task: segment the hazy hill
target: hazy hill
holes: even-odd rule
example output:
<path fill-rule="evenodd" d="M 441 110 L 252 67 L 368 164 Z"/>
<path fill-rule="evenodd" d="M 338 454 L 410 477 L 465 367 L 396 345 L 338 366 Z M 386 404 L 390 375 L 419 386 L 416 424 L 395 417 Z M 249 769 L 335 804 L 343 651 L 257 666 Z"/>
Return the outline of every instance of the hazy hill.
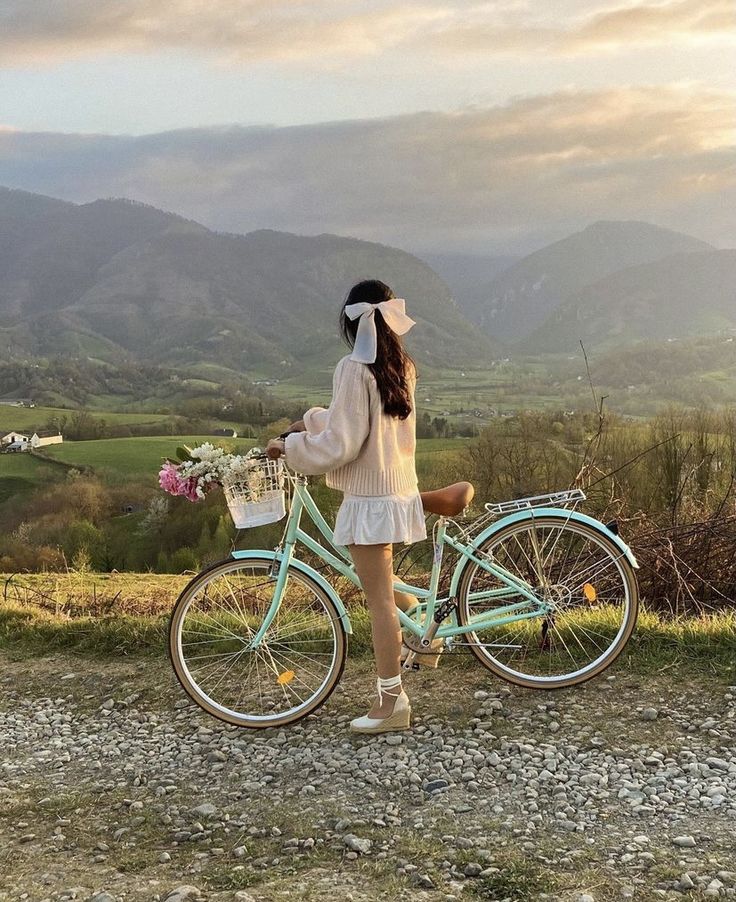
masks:
<path fill-rule="evenodd" d="M 417 255 L 423 260 L 446 282 L 463 313 L 473 322 L 480 323 L 487 303 L 488 284 L 518 260 L 519 256 L 488 256 L 464 254 L 432 254 L 422 253 Z"/>
<path fill-rule="evenodd" d="M 486 303 L 480 322 L 484 329 L 494 337 L 511 341 L 524 338 L 540 326 L 558 306 L 586 286 L 620 269 L 657 260 L 675 253 L 712 250 L 712 245 L 686 235 L 646 223 L 634 221 L 599 221 L 581 231 L 530 254 L 499 275 L 487 288 Z"/>
<path fill-rule="evenodd" d="M 557 309 L 539 329 L 523 343 L 525 349 L 538 352 L 562 351 L 577 348 L 581 339 L 588 347 L 622 345 L 646 339 L 655 341 L 711 334 L 736 328 L 736 250 L 713 250 L 709 251 L 673 254 L 660 260 L 624 269 L 586 287 Z"/>
<path fill-rule="evenodd" d="M 313 357 L 323 363 L 345 349 L 336 335 L 339 305 L 350 285 L 362 278 L 381 278 L 407 299 L 408 312 L 419 324 L 406 338 L 408 349 L 430 364 L 453 365 L 493 354 L 493 343 L 467 320 L 452 299 L 448 287 L 428 265 L 408 253 L 378 244 L 330 235 L 305 236 L 262 230 L 244 236 L 210 232 L 204 226 L 125 199 L 78 205 L 4 189 L 0 193 L 0 348 L 8 352 L 85 354 L 110 359 L 127 355 L 150 361 L 182 364 L 207 361 L 238 370 L 308 364 Z"/>

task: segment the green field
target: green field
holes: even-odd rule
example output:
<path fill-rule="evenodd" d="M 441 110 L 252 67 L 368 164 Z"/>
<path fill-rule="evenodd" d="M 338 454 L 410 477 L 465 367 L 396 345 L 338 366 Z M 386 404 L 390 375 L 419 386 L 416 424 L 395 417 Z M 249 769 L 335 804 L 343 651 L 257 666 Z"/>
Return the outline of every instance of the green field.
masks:
<path fill-rule="evenodd" d="M 253 439 L 225 439 L 202 435 L 122 438 L 63 443 L 45 447 L 41 453 L 50 458 L 81 468 L 91 468 L 95 474 L 112 483 L 118 483 L 130 478 L 148 480 L 154 483 L 163 458 L 175 456 L 176 448 L 183 444 L 192 447 L 207 441 L 242 453 L 257 444 Z M 58 480 L 64 474 L 52 465 L 44 464 L 38 457 L 24 454 L 0 454 L 0 502 L 19 492 L 26 492 L 44 480 Z M 417 443 L 417 470 L 420 475 L 432 469 L 439 456 L 465 447 L 470 440 L 466 438 L 452 439 L 419 439 Z"/>
<path fill-rule="evenodd" d="M 577 396 L 580 391 L 576 376 L 585 373 L 581 359 L 572 382 L 568 381 L 564 390 L 551 374 L 549 361 L 532 361 L 490 360 L 479 365 L 477 361 L 466 369 L 433 368 L 420 365 L 416 394 L 417 409 L 419 414 L 426 412 L 432 417 L 444 417 L 454 423 L 463 425 L 472 423 L 483 429 L 499 413 L 512 413 L 520 408 L 553 409 L 568 406 L 571 391 Z M 303 400 L 306 406 L 317 405 L 326 406 L 330 403 L 332 367 L 309 368 L 295 376 L 282 379 L 276 384 L 264 387 L 270 394 L 284 401 Z M 261 378 L 274 378 L 272 374 L 263 374 Z M 559 366 L 559 360 L 555 359 L 554 366 Z"/>
<path fill-rule="evenodd" d="M 60 469 L 50 464 L 45 463 L 25 453 L 0 455 L 0 505 L 12 497 L 22 497 L 36 488 L 43 482 L 50 482 L 58 480 L 61 476 Z"/>
<path fill-rule="evenodd" d="M 68 442 L 43 449 L 44 454 L 72 465 L 90 467 L 100 475 L 110 475 L 144 477 L 156 474 L 164 456 L 174 457 L 176 448 L 183 444 L 193 447 L 206 441 L 234 450 L 243 452 L 257 444 L 253 439 L 228 440 L 210 436 L 168 436 L 109 439 L 77 442 Z M 424 454 L 434 454 L 464 447 L 469 439 L 420 439 L 417 443 L 417 461 L 419 465 Z M 3 473 L 3 464 L 11 455 L 0 458 L 0 473 Z"/>
<path fill-rule="evenodd" d="M 33 408 L 9 406 L 2 403 L 0 407 L 0 434 L 5 434 L 11 431 L 19 431 L 31 428 L 40 428 L 53 417 L 60 418 L 65 416 L 68 420 L 76 411 L 68 408 L 38 407 Z M 124 425 L 157 423 L 169 421 L 170 417 L 166 414 L 146 413 L 119 413 L 106 410 L 91 410 L 92 415 L 97 419 L 103 419 L 111 424 Z"/>
<path fill-rule="evenodd" d="M 195 446 L 207 441 L 235 451 L 245 452 L 256 443 L 251 439 L 230 440 L 201 435 L 197 436 L 175 436 L 108 439 L 65 443 L 44 448 L 43 453 L 53 458 L 75 466 L 91 467 L 96 474 L 114 483 L 130 477 L 155 481 L 163 457 L 175 457 L 176 448 L 182 445 Z"/>

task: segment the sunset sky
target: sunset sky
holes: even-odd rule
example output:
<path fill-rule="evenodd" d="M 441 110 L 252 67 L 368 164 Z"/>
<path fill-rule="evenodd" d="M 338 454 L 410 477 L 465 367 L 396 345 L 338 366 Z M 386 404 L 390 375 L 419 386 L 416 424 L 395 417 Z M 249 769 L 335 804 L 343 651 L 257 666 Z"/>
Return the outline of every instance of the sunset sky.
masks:
<path fill-rule="evenodd" d="M 332 232 L 390 243 L 411 250 L 445 250 L 487 253 L 529 250 L 599 219 L 641 219 L 688 232 L 722 246 L 736 246 L 736 4 L 731 0 L 675 0 L 653 3 L 569 0 L 503 3 L 264 0 L 6 0 L 0 7 L 0 183 L 82 202 L 101 196 L 127 196 L 188 215 L 216 228 L 240 232 L 265 227 L 305 233 Z"/>

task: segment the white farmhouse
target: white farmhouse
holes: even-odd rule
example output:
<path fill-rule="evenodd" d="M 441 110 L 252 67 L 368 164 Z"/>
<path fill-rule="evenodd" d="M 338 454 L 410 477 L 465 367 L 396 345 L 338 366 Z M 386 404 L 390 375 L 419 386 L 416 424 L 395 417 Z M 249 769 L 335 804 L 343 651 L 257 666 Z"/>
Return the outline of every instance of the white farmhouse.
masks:
<path fill-rule="evenodd" d="M 18 442 L 25 443 L 30 440 L 28 435 L 22 434 L 14 431 L 0 437 L 0 445 L 7 445 Z"/>
<path fill-rule="evenodd" d="M 30 436 L 13 431 L 0 437 L 0 447 L 3 451 L 10 452 L 25 451 L 34 450 L 49 445 L 63 443 L 63 437 L 60 433 L 56 434 L 40 434 L 35 432 Z"/>
<path fill-rule="evenodd" d="M 34 433 L 30 439 L 30 444 L 33 449 L 49 445 L 63 443 L 63 437 L 60 433 L 56 434 L 47 434 L 39 435 L 38 433 Z"/>

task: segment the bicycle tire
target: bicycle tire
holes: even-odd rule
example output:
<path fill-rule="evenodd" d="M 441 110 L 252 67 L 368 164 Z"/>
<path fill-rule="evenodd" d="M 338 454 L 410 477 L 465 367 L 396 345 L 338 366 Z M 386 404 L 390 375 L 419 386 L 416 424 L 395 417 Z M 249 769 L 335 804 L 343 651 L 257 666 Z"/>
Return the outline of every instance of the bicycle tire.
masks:
<path fill-rule="evenodd" d="M 609 553 L 621 574 L 627 595 L 626 608 L 621 625 L 610 647 L 593 662 L 575 673 L 552 677 L 544 677 L 528 674 L 502 663 L 491 653 L 475 631 L 469 631 L 463 635 L 471 651 L 485 667 L 497 676 L 512 684 L 527 688 L 542 689 L 558 689 L 581 684 L 597 676 L 615 662 L 631 637 L 637 621 L 639 605 L 638 586 L 634 569 L 619 547 L 611 539 L 604 530 L 573 520 L 566 514 L 559 516 L 549 515 L 542 517 L 528 518 L 503 528 L 489 536 L 476 549 L 489 555 L 503 542 L 513 537 L 516 532 L 528 531 L 533 521 L 536 529 L 555 528 L 563 532 L 571 531 L 582 537 L 588 537 Z M 471 613 L 468 599 L 473 575 L 479 571 L 485 573 L 477 564 L 469 560 L 460 574 L 458 584 L 458 625 L 466 626 L 471 623 Z M 549 633 L 544 632 L 544 641 Z"/>
<path fill-rule="evenodd" d="M 265 578 L 273 565 L 273 555 L 267 553 L 262 557 L 254 557 L 243 560 L 231 558 L 218 562 L 196 575 L 181 592 L 171 613 L 168 632 L 168 654 L 178 681 L 186 693 L 198 706 L 217 719 L 236 726 L 251 729 L 262 729 L 292 725 L 313 713 L 325 703 L 337 685 L 343 673 L 347 654 L 347 635 L 339 612 L 330 597 L 316 581 L 302 571 L 290 566 L 285 592 L 293 580 L 309 590 L 328 618 L 334 640 L 334 651 L 328 671 L 316 691 L 294 709 L 271 715 L 244 713 L 217 702 L 195 679 L 182 652 L 182 626 L 193 601 L 199 592 L 220 576 L 247 570 L 260 570 Z M 242 651 L 236 654 L 236 658 L 242 657 Z M 225 641 L 221 637 L 213 641 Z M 222 632 L 213 635 L 223 636 Z"/>

